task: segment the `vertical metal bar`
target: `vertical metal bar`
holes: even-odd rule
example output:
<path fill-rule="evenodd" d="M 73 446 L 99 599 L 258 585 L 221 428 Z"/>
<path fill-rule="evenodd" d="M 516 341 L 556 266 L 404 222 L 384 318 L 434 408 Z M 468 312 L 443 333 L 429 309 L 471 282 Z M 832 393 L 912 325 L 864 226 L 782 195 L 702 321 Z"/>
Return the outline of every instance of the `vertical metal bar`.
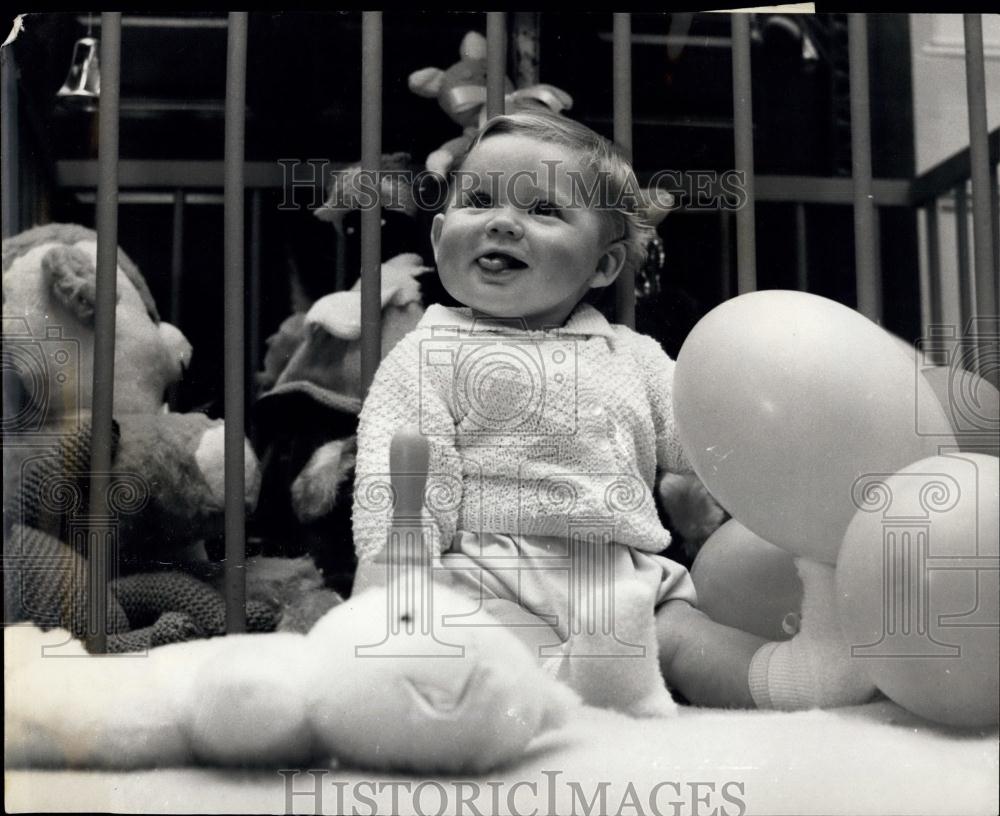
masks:
<path fill-rule="evenodd" d="M 0 163 L 0 190 L 0 217 L 2 217 L 2 237 L 7 239 L 21 230 L 20 216 L 21 196 L 19 188 L 19 160 L 18 149 L 19 145 L 17 68 L 11 47 L 0 49 L 0 83 L 2 83 L 2 102 L 0 102 L 0 155 L 3 159 Z"/>
<path fill-rule="evenodd" d="M 381 359 L 381 207 L 378 201 L 375 206 L 361 211 L 361 275 L 362 325 L 361 352 L 362 393 L 366 395 Z M 362 109 L 361 113 L 362 143 L 362 173 L 375 174 L 379 173 L 381 158 L 382 102 L 382 20 L 380 12 L 362 12 Z"/>
<path fill-rule="evenodd" d="M 89 602 L 87 642 L 91 652 L 102 653 L 107 651 L 107 585 L 117 559 L 109 520 L 108 493 L 112 454 L 112 426 L 114 391 L 115 318 L 117 297 L 118 185 L 121 13 L 104 12 L 102 16 L 100 56 L 102 83 L 98 119 L 98 181 L 96 215 L 97 240 L 92 425 L 91 450 L 90 512 L 91 528 L 88 533 L 87 588 Z"/>
<path fill-rule="evenodd" d="M 502 12 L 487 12 L 487 118 L 505 114 L 505 90 L 507 49 L 506 36 L 506 14 Z"/>
<path fill-rule="evenodd" d="M 970 267 L 968 231 L 968 202 L 966 185 L 963 181 L 954 191 L 956 240 L 958 266 L 959 312 L 960 331 L 963 330 L 969 318 L 973 316 L 975 308 L 974 280 Z"/>
<path fill-rule="evenodd" d="M 254 188 L 251 193 L 250 258 L 248 305 L 249 319 L 249 329 L 248 333 L 249 355 L 248 365 L 251 372 L 256 372 L 260 367 L 260 319 L 261 297 L 261 227 L 262 193 L 259 188 Z"/>
<path fill-rule="evenodd" d="M 170 320 L 174 325 L 179 326 L 181 318 L 182 296 L 183 253 L 184 239 L 185 194 L 183 189 L 178 188 L 174 192 L 172 220 L 171 269 L 170 304 Z"/>
<path fill-rule="evenodd" d="M 732 59 L 735 147 L 735 169 L 743 175 L 747 198 L 745 206 L 737 212 L 737 260 L 738 292 L 742 294 L 756 289 L 755 211 L 751 65 L 749 16 L 742 13 L 733 13 L 732 18 Z"/>
<path fill-rule="evenodd" d="M 731 250 L 732 234 L 732 217 L 729 210 L 723 209 L 720 213 L 720 262 L 721 300 L 725 301 L 733 296 L 732 265 L 732 254 Z"/>
<path fill-rule="evenodd" d="M 613 137 L 616 144 L 631 161 L 633 151 L 632 136 L 632 65 L 631 42 L 631 16 L 627 13 L 614 13 L 613 18 Z M 616 282 L 616 321 L 624 325 L 635 327 L 635 270 L 629 266 L 621 272 Z"/>
<path fill-rule="evenodd" d="M 991 199 L 991 219 L 993 231 L 993 254 L 994 274 L 1000 274 L 1000 184 L 998 184 L 998 172 L 1000 168 L 994 163 L 990 176 Z M 993 308 L 993 314 L 1000 315 L 1000 292 L 995 292 L 995 299 L 993 305 L 987 304 L 987 308 Z"/>
<path fill-rule="evenodd" d="M 174 191 L 172 222 L 170 297 L 169 308 L 170 320 L 175 326 L 180 327 L 182 296 L 184 230 L 184 190 L 179 188 Z M 168 390 L 167 399 L 171 410 L 177 410 L 179 399 L 179 383 L 173 383 Z"/>
<path fill-rule="evenodd" d="M 976 299 L 972 315 L 984 316 L 995 315 L 998 270 L 994 262 L 993 223 L 1000 215 L 994 211 L 991 217 L 991 198 L 983 41 L 981 16 L 977 14 L 964 14 L 966 75 L 967 85 L 972 192 L 973 242 Z"/>
<path fill-rule="evenodd" d="M 246 69 L 248 12 L 231 12 L 229 16 L 227 50 L 227 77 L 225 117 L 224 207 L 225 259 L 225 497 L 225 588 L 228 632 L 246 631 L 245 596 L 245 491 L 244 482 L 245 460 L 244 372 L 245 360 L 244 331 L 245 264 L 244 255 L 244 184 Z"/>
<path fill-rule="evenodd" d="M 928 326 L 941 324 L 943 319 L 942 303 L 943 297 L 940 258 L 940 239 L 938 219 L 938 200 L 935 198 L 924 207 L 926 236 L 927 256 L 926 275 L 921 278 L 921 295 L 922 337 L 929 337 Z"/>
<path fill-rule="evenodd" d="M 875 321 L 881 321 L 881 283 L 877 275 L 874 250 L 875 217 L 872 188 L 869 74 L 866 14 L 853 13 L 848 16 L 852 168 L 854 200 L 855 267 L 858 311 Z"/>
<path fill-rule="evenodd" d="M 799 291 L 807 292 L 809 287 L 808 272 L 808 257 L 806 211 L 805 206 L 801 201 L 795 204 L 795 237 L 796 259 L 796 283 Z"/>

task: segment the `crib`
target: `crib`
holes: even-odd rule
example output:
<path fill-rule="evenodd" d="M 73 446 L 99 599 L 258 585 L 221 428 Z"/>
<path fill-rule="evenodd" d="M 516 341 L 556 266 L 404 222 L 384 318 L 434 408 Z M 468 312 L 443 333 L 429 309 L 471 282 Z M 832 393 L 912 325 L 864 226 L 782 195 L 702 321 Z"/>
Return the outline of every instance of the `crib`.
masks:
<path fill-rule="evenodd" d="M 754 175 L 752 78 L 750 15 L 732 14 L 732 94 L 735 164 L 748 199 L 745 207 L 716 214 L 722 251 L 718 260 L 723 293 L 728 297 L 757 290 L 755 204 L 781 202 L 794 206 L 794 239 L 798 287 L 808 289 L 807 222 L 810 204 L 852 207 L 857 311 L 878 323 L 883 315 L 883 281 L 879 261 L 880 212 L 902 207 L 922 214 L 922 254 L 919 299 L 921 335 L 928 338 L 957 315 L 975 368 L 986 380 L 997 383 L 998 254 L 1000 250 L 997 168 L 1000 161 L 1000 130 L 988 130 L 981 15 L 964 14 L 964 56 L 970 140 L 968 147 L 912 179 L 881 179 L 873 176 L 867 14 L 848 14 L 850 105 L 851 178 Z M 101 104 L 99 110 L 99 156 L 95 171 L 68 163 L 61 171 L 72 186 L 94 190 L 98 239 L 91 518 L 107 518 L 106 473 L 110 472 L 115 328 L 116 258 L 119 196 L 171 187 L 175 281 L 179 280 L 185 213 L 195 195 L 223 196 L 225 301 L 229 306 L 242 303 L 249 292 L 249 326 L 241 308 L 226 308 L 224 381 L 226 444 L 225 590 L 228 632 L 246 632 L 245 577 L 246 524 L 243 489 L 246 382 L 261 335 L 254 308 L 261 298 L 260 245 L 262 193 L 284 184 L 278 169 L 244 161 L 248 44 L 248 13 L 228 14 L 224 157 L 222 163 L 192 163 L 181 172 L 154 162 L 119 161 L 119 120 L 122 14 L 108 11 L 100 15 Z M 378 173 L 382 151 L 383 12 L 361 13 L 361 168 Z M 380 211 L 369 207 L 361 214 L 362 375 L 367 388 L 380 362 Z M 613 14 L 613 59 L 607 70 L 613 93 L 613 133 L 615 142 L 630 154 L 633 146 L 632 14 Z M 107 650 L 106 596 L 111 545 L 106 530 L 96 523 L 89 532 L 88 607 L 88 650 L 97 653 Z M 506 12 L 485 13 L 488 48 L 487 111 L 490 116 L 504 113 L 504 81 L 510 36 L 517 35 Z M 957 263 L 942 263 L 939 216 L 941 201 L 953 202 L 957 235 Z M 636 325 L 636 280 L 623 275 L 616 284 L 617 321 Z M 249 254 L 246 258 L 245 199 L 250 198 Z M 958 292 L 957 314 L 946 309 L 946 292 Z M 796 727 L 812 728 L 814 724 L 803 716 Z M 972 241 L 966 229 L 971 210 Z M 734 235 L 735 254 L 727 252 Z"/>

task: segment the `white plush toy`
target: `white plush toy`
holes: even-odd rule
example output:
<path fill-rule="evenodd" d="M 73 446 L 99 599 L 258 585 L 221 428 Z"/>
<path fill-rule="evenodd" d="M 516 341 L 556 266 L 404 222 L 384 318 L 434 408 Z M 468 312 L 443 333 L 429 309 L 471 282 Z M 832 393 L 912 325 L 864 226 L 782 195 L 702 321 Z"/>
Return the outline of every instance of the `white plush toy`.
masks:
<path fill-rule="evenodd" d="M 332 609 L 308 634 L 286 633 L 248 634 L 168 645 L 127 659 L 90 656 L 62 630 L 42 631 L 29 626 L 5 628 L 5 746 L 7 767 L 134 768 L 198 764 L 285 767 L 299 763 L 337 761 L 369 768 L 452 773 L 481 773 L 518 757 L 534 736 L 559 724 L 578 700 L 570 690 L 544 673 L 522 642 L 484 615 L 477 626 L 449 627 L 433 655 L 426 652 L 427 639 L 406 632 L 420 612 L 404 602 L 390 615 L 387 592 L 373 588 Z M 434 592 L 435 620 L 448 609 L 454 596 L 444 587 Z M 45 656 L 44 647 L 62 643 L 52 656 Z"/>

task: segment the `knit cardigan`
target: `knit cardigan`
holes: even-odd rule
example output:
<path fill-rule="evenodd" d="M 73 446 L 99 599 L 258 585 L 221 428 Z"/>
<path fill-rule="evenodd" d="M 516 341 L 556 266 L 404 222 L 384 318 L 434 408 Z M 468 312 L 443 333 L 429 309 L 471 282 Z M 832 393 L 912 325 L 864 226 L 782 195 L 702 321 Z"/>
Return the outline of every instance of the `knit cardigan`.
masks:
<path fill-rule="evenodd" d="M 389 453 L 392 436 L 400 428 L 417 425 L 430 444 L 430 464 L 423 512 L 426 538 L 435 554 L 448 549 L 456 530 L 564 537 L 577 525 L 612 526 L 614 542 L 648 552 L 664 551 L 672 539 L 659 520 L 652 494 L 658 471 L 691 472 L 677 435 L 672 408 L 673 362 L 653 339 L 609 322 L 589 304 L 579 304 L 563 327 L 550 330 L 527 330 L 512 321 L 476 317 L 467 309 L 431 305 L 416 328 L 395 346 L 379 367 L 360 414 L 353 514 L 354 543 L 360 560 L 372 559 L 383 547 L 392 521 L 392 492 L 389 488 Z"/>

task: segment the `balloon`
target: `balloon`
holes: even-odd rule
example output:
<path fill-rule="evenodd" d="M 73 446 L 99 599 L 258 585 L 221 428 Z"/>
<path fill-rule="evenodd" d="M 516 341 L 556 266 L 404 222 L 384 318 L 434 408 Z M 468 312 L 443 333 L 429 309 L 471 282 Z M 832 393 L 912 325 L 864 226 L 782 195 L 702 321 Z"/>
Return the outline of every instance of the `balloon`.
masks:
<path fill-rule="evenodd" d="M 712 534 L 702 546 L 692 566 L 691 576 L 696 588 L 699 608 L 714 621 L 752 633 L 771 641 L 787 640 L 796 633 L 802 598 L 803 589 L 792 555 L 758 537 L 732 518 Z"/>
<path fill-rule="evenodd" d="M 891 475 L 872 476 L 859 481 L 855 490 L 859 508 L 846 533 L 836 572 L 839 618 L 853 653 L 878 688 L 898 704 L 927 719 L 958 726 L 994 726 L 1000 719 L 1000 491 L 999 459 L 982 454 L 957 453 L 923 459 Z"/>
<path fill-rule="evenodd" d="M 893 471 L 937 452 L 937 445 L 955 445 L 941 406 L 930 390 L 914 388 L 914 364 L 894 337 L 860 314 L 831 300 L 801 292 L 774 290 L 743 294 L 716 307 L 695 326 L 680 351 L 675 369 L 674 406 L 680 439 L 698 475 L 728 512 L 763 539 L 795 554 L 835 564 L 842 537 L 856 509 L 851 498 L 851 486 L 861 474 Z M 919 435 L 915 429 L 918 412 L 945 432 L 938 436 Z"/>
<path fill-rule="evenodd" d="M 1000 392 L 988 381 L 977 374 L 961 368 L 949 366 L 923 368 L 922 375 L 940 402 L 947 416 L 961 451 L 978 452 L 1000 457 Z"/>

